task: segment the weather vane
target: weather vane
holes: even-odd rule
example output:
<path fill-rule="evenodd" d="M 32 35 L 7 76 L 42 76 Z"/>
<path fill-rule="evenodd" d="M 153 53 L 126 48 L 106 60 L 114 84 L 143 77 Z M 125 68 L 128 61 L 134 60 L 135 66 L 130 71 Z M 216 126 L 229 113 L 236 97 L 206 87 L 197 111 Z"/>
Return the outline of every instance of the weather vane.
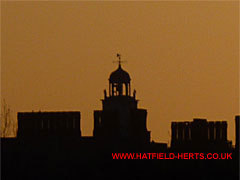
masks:
<path fill-rule="evenodd" d="M 118 61 L 120 65 L 121 63 L 121 56 L 118 52 L 117 54 L 118 59 L 119 57 L 119 61 Z"/>
<path fill-rule="evenodd" d="M 121 60 L 121 56 L 118 52 L 117 55 L 118 61 L 112 61 L 114 62 L 118 62 L 119 64 L 120 67 L 122 65 L 120 64 L 127 61 L 123 61 Z"/>

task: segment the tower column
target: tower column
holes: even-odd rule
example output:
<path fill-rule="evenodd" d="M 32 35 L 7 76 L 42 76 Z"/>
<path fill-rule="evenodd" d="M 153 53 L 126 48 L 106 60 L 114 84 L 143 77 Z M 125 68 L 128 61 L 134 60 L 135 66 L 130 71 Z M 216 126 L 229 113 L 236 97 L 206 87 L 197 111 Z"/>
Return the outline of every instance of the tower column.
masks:
<path fill-rule="evenodd" d="M 131 84 L 129 82 L 129 96 L 131 96 Z"/>
<path fill-rule="evenodd" d="M 109 82 L 109 96 L 111 96 L 111 84 Z"/>
<path fill-rule="evenodd" d="M 129 95 L 128 90 L 128 85 L 129 84 L 125 83 L 126 90 L 125 91 L 126 96 L 128 96 Z"/>
<path fill-rule="evenodd" d="M 112 96 L 114 96 L 114 84 L 112 82 L 111 87 Z"/>

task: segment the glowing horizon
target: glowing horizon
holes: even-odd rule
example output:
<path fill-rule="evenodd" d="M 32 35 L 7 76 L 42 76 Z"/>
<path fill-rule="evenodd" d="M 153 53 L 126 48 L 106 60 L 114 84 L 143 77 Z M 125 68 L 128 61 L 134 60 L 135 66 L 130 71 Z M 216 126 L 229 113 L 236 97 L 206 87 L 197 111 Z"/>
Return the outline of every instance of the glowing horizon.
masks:
<path fill-rule="evenodd" d="M 128 61 L 121 66 L 131 75 L 131 90 L 136 89 L 140 107 L 148 110 L 147 127 L 151 134 L 151 140 L 158 142 L 170 142 L 171 121 L 192 121 L 194 117 L 205 118 L 209 121 L 227 120 L 228 124 L 228 140 L 232 140 L 235 145 L 235 125 L 234 118 L 239 112 L 239 2 L 233 2 L 2 2 L 2 50 L 1 71 L 2 78 L 1 101 L 4 97 L 13 110 L 16 118 L 16 112 L 23 111 L 67 111 L 72 110 L 81 112 L 81 130 L 83 135 L 92 135 L 93 125 L 93 111 L 101 108 L 101 100 L 104 88 L 108 90 L 108 80 L 110 73 L 116 69 L 116 64 L 111 62 L 117 60 L 116 53 L 121 53 L 123 61 Z"/>

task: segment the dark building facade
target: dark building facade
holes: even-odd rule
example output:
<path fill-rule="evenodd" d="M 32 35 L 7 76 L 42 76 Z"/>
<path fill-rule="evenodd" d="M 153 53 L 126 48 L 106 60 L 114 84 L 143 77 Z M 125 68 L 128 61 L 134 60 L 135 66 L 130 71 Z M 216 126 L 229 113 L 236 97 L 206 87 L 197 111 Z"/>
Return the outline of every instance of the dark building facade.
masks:
<path fill-rule="evenodd" d="M 227 140 L 227 122 L 225 121 L 208 121 L 205 119 L 193 119 L 193 122 L 186 121 L 184 122 L 172 122 L 171 127 L 172 138 L 171 141 L 171 147 L 174 148 L 180 148 L 182 147 L 187 148 L 208 149 L 227 149 L 231 147 L 231 142 Z"/>
<path fill-rule="evenodd" d="M 235 134 L 236 139 L 235 146 L 238 152 L 239 152 L 239 145 L 240 131 L 239 133 L 240 125 L 240 121 L 239 123 L 240 119 L 240 116 L 235 116 L 235 127 L 236 125 L 235 129 L 236 127 L 235 133 L 236 131 L 236 136 Z"/>
<path fill-rule="evenodd" d="M 107 90 L 104 90 L 104 98 L 102 101 L 102 110 L 94 111 L 94 127 L 93 134 L 95 139 L 102 142 L 104 141 L 109 143 L 114 142 L 142 143 L 150 143 L 150 133 L 147 129 L 146 125 L 147 117 L 147 109 L 138 109 L 138 101 L 136 98 L 136 93 L 135 89 L 131 95 L 131 90 L 130 77 L 128 73 L 122 69 L 121 65 L 121 61 L 119 61 L 119 65 L 117 70 L 111 73 L 109 80 L 109 91 L 107 96 Z"/>
<path fill-rule="evenodd" d="M 21 138 L 34 137 L 45 137 L 43 136 L 49 137 L 53 136 L 60 137 L 76 137 L 80 138 L 81 136 L 80 121 L 80 112 L 75 111 L 77 112 L 19 112 L 17 116 L 18 116 L 18 130 L 17 137 Z"/>
<path fill-rule="evenodd" d="M 18 131 L 17 138 L 5 138 L 1 139 L 2 167 L 1 175 L 2 179 L 11 180 L 19 179 L 24 180 L 32 179 L 37 180 L 43 179 L 50 180 L 56 179 L 60 180 L 91 179 L 145 179 L 178 179 L 182 180 L 225 179 L 239 180 L 239 155 L 235 155 L 230 142 L 227 139 L 227 121 L 222 121 L 210 122 L 205 119 L 194 119 L 193 121 L 177 122 L 172 122 L 172 133 L 171 146 L 169 149 L 166 143 L 160 143 L 150 142 L 150 133 L 147 129 L 147 109 L 138 109 L 138 101 L 136 98 L 136 91 L 131 92 L 130 75 L 122 69 L 120 59 L 118 69 L 111 74 L 109 80 L 109 92 L 104 91 L 104 98 L 102 101 L 102 110 L 98 110 L 94 111 L 94 125 L 93 136 L 81 137 L 80 121 L 81 117 L 79 112 L 18 112 Z M 189 152 L 198 154 L 206 151 L 222 153 L 233 153 L 232 158 L 219 160 L 215 159 L 178 159 L 177 156 L 181 157 L 185 157 L 183 152 Z M 112 155 L 116 152 L 126 152 L 137 155 L 134 157 L 141 157 L 140 153 L 145 154 L 154 153 L 163 158 L 158 160 L 132 159 L 114 159 Z M 236 147 L 239 147 L 239 116 L 236 116 Z M 177 153 L 174 159 L 169 160 L 168 154 Z M 159 154 L 166 154 L 166 160 Z"/>

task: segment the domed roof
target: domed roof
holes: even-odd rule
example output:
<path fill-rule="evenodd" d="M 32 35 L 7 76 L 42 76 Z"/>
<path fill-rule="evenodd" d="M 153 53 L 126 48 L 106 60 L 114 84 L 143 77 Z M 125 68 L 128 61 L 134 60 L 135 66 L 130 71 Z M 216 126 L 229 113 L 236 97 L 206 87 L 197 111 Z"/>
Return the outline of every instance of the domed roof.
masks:
<path fill-rule="evenodd" d="M 118 69 L 111 73 L 111 74 L 109 79 L 110 83 L 130 83 L 130 79 L 131 81 L 129 74 L 121 68 L 121 64 L 119 64 Z"/>

